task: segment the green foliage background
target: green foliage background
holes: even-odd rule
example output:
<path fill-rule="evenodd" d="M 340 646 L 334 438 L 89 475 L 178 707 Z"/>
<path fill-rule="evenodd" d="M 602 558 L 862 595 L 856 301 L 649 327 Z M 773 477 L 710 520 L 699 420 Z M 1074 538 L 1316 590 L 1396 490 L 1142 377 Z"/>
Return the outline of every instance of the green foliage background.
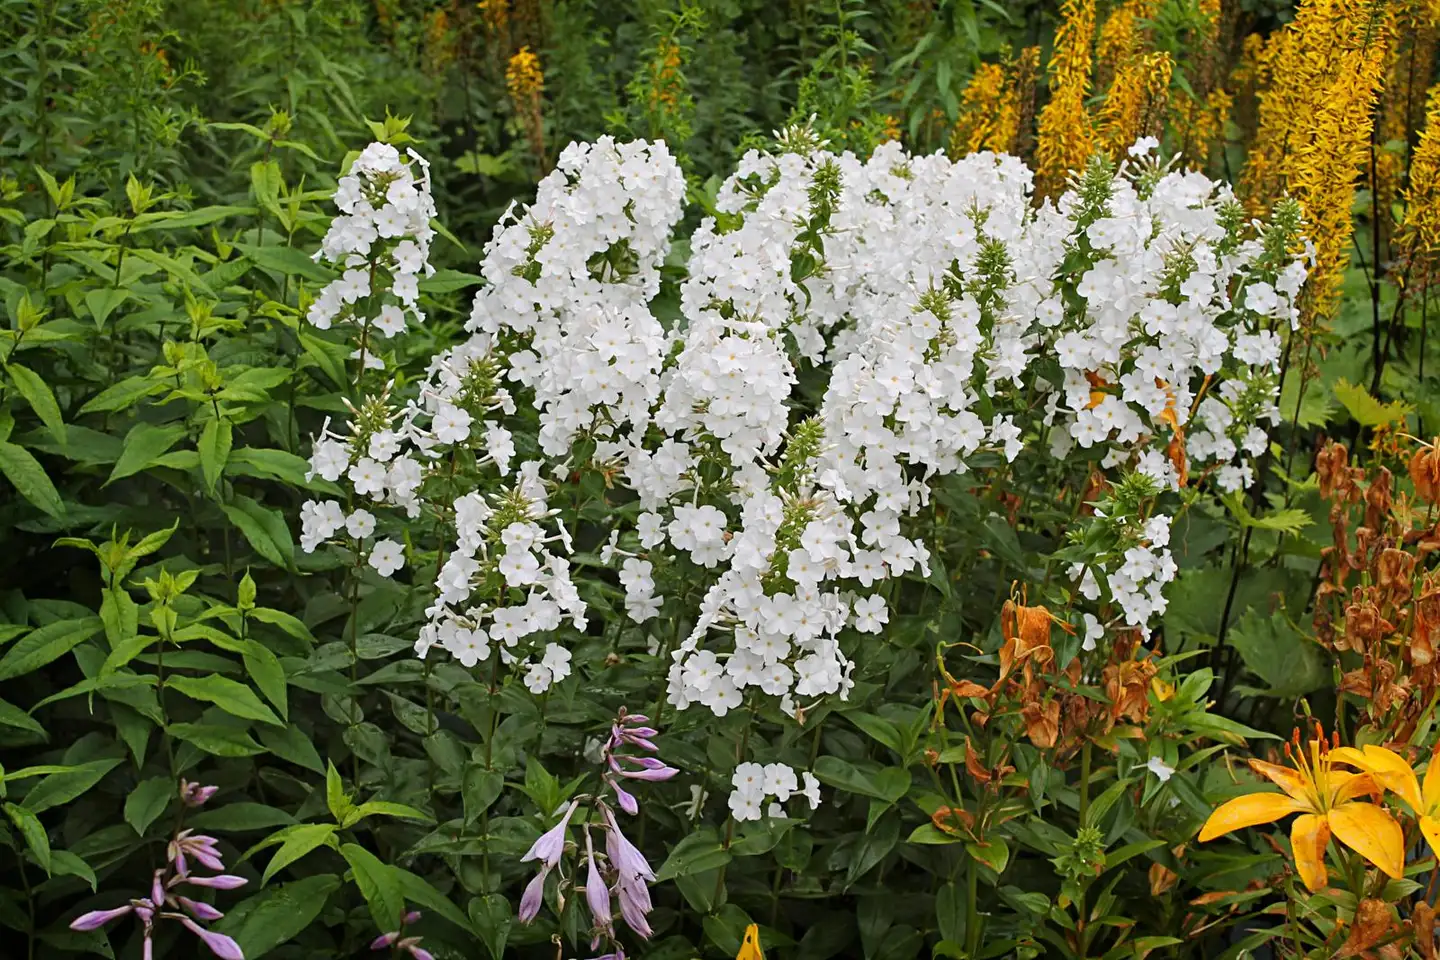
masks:
<path fill-rule="evenodd" d="M 695 217 L 741 149 L 810 114 L 834 143 L 864 152 L 893 127 L 915 151 L 943 148 L 962 84 L 979 60 L 1051 35 L 1055 4 L 982 0 L 706 0 L 682 6 L 651 0 L 535 0 L 531 39 L 544 67 L 545 158 L 532 155 L 477 9 L 404 0 L 0 0 L 0 365 L 0 792 L 8 817 L 0 859 L 0 918 L 7 956 L 140 955 L 134 926 L 83 934 L 66 928 L 77 913 L 142 894 L 178 816 L 177 775 L 220 785 L 220 797 L 186 824 L 222 836 L 234 869 L 251 878 L 219 924 L 256 957 L 358 956 L 377 931 L 393 929 L 402 902 L 425 911 L 424 942 L 439 957 L 555 956 L 552 933 L 577 942 L 576 921 L 514 925 L 513 904 L 530 871 L 517 861 L 590 768 L 580 754 L 624 702 L 639 710 L 649 663 L 642 638 L 620 637 L 617 587 L 593 580 L 594 634 L 576 642 L 576 663 L 609 665 L 543 699 L 410 652 L 427 598 L 332 552 L 300 554 L 293 538 L 301 501 L 338 490 L 307 475 L 308 437 L 352 398 L 345 345 L 301 324 L 304 300 L 328 275 L 309 259 L 328 223 L 328 199 L 343 158 L 402 118 L 435 168 L 443 270 L 422 285 L 431 324 L 406 338 L 394 366 L 413 375 L 466 316 L 481 247 L 506 204 L 525 196 L 565 142 L 607 134 L 671 137 L 691 178 Z M 949 544 L 969 565 L 905 587 L 909 603 L 861 657 L 864 672 L 844 713 L 781 727 L 779 714 L 720 723 L 686 714 L 665 724 L 667 754 L 687 775 L 649 791 L 637 840 L 661 869 L 652 959 L 734 955 L 747 921 L 766 924 L 766 948 L 778 957 L 1053 956 L 1239 956 L 1223 902 L 1205 938 L 1175 940 L 1187 899 L 1265 877 L 1274 853 L 1205 854 L 1171 894 L 1151 896 L 1149 873 L 1208 811 L 1225 773 L 1199 752 L 1174 778 L 1168 811 L 1142 810 L 1143 753 L 1096 761 L 1094 797 L 1017 746 L 1035 813 L 986 845 L 958 844 L 928 825 L 945 792 L 928 779 L 964 764 L 963 747 L 929 726 L 935 644 L 965 640 L 993 665 L 999 605 L 1014 582 L 1038 578 L 1059 543 L 1052 529 L 1013 529 L 960 478 L 943 491 Z M 1327 532 L 1306 453 L 1322 430 L 1360 436 L 1376 398 L 1328 391 L 1339 377 L 1368 384 L 1368 292 L 1358 290 L 1335 327 L 1341 343 L 1324 361 L 1323 390 L 1292 395 L 1282 475 L 1255 499 L 1194 509 L 1176 535 L 1181 573 L 1163 629 L 1167 652 L 1192 655 L 1163 733 L 1187 745 L 1287 733 L 1299 697 L 1329 716 L 1330 667 L 1310 641 L 1304 613 Z M 765 757 L 820 771 L 828 802 L 805 827 L 746 826 L 725 839 L 718 812 L 747 722 L 781 729 Z M 663 35 L 683 47 L 686 99 L 663 117 L 648 108 L 647 59 Z M 1435 391 L 1418 354 L 1387 368 L 1381 396 L 1403 399 L 1433 426 Z M 1087 826 L 1107 853 L 1088 902 L 1058 895 Z M 599 478 L 587 477 L 568 506 L 586 520 L 604 515 Z M 1248 5 L 1236 34 L 1276 23 L 1284 11 Z M 1077 923 L 1097 929 L 1092 953 L 1067 946 Z M 158 956 L 193 956 L 193 943 L 161 938 Z M 1016 489 L 1054 498 L 1043 477 L 1015 478 Z"/>

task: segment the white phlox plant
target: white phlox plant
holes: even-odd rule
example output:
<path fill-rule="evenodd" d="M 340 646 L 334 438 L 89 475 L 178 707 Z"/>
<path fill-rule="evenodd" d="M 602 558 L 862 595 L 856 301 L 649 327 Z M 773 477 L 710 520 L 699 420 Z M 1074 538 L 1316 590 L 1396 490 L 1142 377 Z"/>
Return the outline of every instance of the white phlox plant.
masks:
<path fill-rule="evenodd" d="M 1307 263 L 1294 204 L 1281 204 L 1269 223 L 1249 223 L 1227 187 L 1158 162 L 1143 141 L 1119 168 L 1096 159 L 1056 202 L 1035 203 L 1030 170 L 1007 155 L 911 156 L 891 142 L 866 159 L 814 149 L 746 154 L 693 234 L 675 321 L 656 308 L 685 199 L 685 178 L 663 144 L 604 140 L 567 147 L 530 206 L 508 210 L 487 246 L 465 341 L 438 354 L 402 404 L 386 390 L 357 407 L 346 431 L 323 430 L 312 455 L 314 475 L 351 484 L 357 506 L 346 512 L 337 500 L 307 503 L 301 518 L 305 550 L 338 536 L 371 543 L 368 566 L 388 577 L 404 561 L 397 541 L 376 540 L 378 507 L 438 519 L 445 530 L 434 598 L 416 653 L 443 650 L 466 668 L 506 665 L 538 694 L 572 671 L 565 633 L 586 630 L 586 610 L 572 577 L 570 533 L 551 503 L 556 484 L 587 468 L 603 471 L 609 503 L 635 502 L 611 522 L 598 557 L 621 587 L 628 619 L 689 626 L 653 647 L 667 667 L 666 700 L 680 710 L 700 706 L 719 716 L 763 696 L 794 717 L 853 686 L 853 634 L 885 632 L 895 578 L 932 575 L 927 519 L 936 486 L 955 474 L 984 471 L 992 484 L 1023 471 L 1063 471 L 1067 483 L 1137 474 L 1157 493 L 1185 493 L 1204 477 L 1226 492 L 1248 487 L 1277 413 L 1280 324 L 1293 323 Z M 1067 566 L 1086 650 L 1096 649 L 1110 628 L 1148 626 L 1165 608 L 1164 587 L 1176 574 L 1163 495 L 1154 508 L 1111 519 L 1114 546 Z M 323 249 L 356 269 L 378 255 L 365 229 L 374 179 L 407 164 L 371 147 Z M 778 814 L 792 794 L 820 800 L 811 774 L 742 763 L 729 804 L 737 820 Z"/>

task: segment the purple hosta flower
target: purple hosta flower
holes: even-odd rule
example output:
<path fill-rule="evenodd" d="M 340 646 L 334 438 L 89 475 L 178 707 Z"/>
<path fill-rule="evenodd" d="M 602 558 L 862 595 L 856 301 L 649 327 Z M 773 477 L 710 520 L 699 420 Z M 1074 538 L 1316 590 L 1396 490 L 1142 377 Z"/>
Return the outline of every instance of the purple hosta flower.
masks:
<path fill-rule="evenodd" d="M 587 877 L 585 885 L 586 900 L 591 912 L 596 930 L 612 931 L 612 921 L 610 891 L 603 879 L 595 859 L 590 829 L 587 824 L 585 831 L 587 863 Z"/>
<path fill-rule="evenodd" d="M 550 868 L 547 864 L 528 883 L 523 893 L 517 913 L 518 919 L 523 923 L 528 924 L 537 916 L 543 901 L 544 887 Z"/>
<path fill-rule="evenodd" d="M 217 847 L 218 841 L 213 837 L 202 835 L 192 835 L 192 831 L 186 830 L 179 833 L 169 844 L 168 855 L 179 876 L 186 876 L 189 871 L 188 857 L 192 857 L 208 870 L 224 870 L 224 865 Z"/>
<path fill-rule="evenodd" d="M 70 923 L 70 929 L 82 932 L 86 932 L 95 930 L 122 916 L 129 914 L 136 909 L 135 902 L 124 906 L 108 910 L 89 911 Z"/>
<path fill-rule="evenodd" d="M 578 807 L 578 801 L 571 801 L 559 823 L 540 837 L 523 857 L 521 863 L 538 859 L 546 870 L 553 868 L 558 864 L 564 848 L 570 818 Z"/>
<path fill-rule="evenodd" d="M 205 786 L 182 779 L 180 783 L 180 797 L 185 805 L 191 807 L 199 807 L 206 803 L 218 791 L 219 787 L 213 785 Z"/>
<path fill-rule="evenodd" d="M 652 907 L 647 884 L 655 880 L 655 874 L 642 853 L 623 834 L 609 807 L 602 807 L 606 830 L 606 854 L 616 875 L 614 891 L 618 898 L 622 917 L 630 928 L 640 936 L 648 938 L 653 933 L 646 918 Z"/>
<path fill-rule="evenodd" d="M 182 883 L 214 889 L 228 890 L 235 889 L 248 883 L 245 878 L 233 875 L 219 875 L 208 877 L 193 876 L 177 877 L 171 883 Z"/>
<path fill-rule="evenodd" d="M 421 911 L 411 911 L 402 916 L 400 930 L 383 934 L 372 941 L 370 948 L 373 952 L 393 947 L 397 951 L 409 952 L 414 960 L 433 960 L 433 954 L 419 946 L 422 937 L 403 937 L 404 927 L 414 924 L 421 918 Z"/>
<path fill-rule="evenodd" d="M 646 725 L 649 719 L 645 715 L 631 714 L 622 706 L 612 727 L 611 735 L 603 750 L 603 758 L 608 768 L 604 775 L 605 782 L 615 793 L 618 804 L 627 814 L 636 815 L 639 809 L 638 800 L 618 784 L 617 778 L 657 782 L 668 780 L 679 772 L 676 768 L 670 767 L 656 756 L 635 756 L 625 751 L 633 747 L 649 753 L 658 753 L 659 749 L 655 741 L 659 731 Z"/>
<path fill-rule="evenodd" d="M 207 921 L 213 921 L 221 918 L 225 915 L 210 904 L 192 900 L 187 897 L 177 895 L 175 898 L 179 905 L 197 919 Z"/>
<path fill-rule="evenodd" d="M 172 914 L 165 915 L 180 920 L 183 925 L 197 935 L 211 952 L 222 960 L 244 960 L 244 955 L 237 942 L 228 936 L 207 930 L 188 917 Z"/>

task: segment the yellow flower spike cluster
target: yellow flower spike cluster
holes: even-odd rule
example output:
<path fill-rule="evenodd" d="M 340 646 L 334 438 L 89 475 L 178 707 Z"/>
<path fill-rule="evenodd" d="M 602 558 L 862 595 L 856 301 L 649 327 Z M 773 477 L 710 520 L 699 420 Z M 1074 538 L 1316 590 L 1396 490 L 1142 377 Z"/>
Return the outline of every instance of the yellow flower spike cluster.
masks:
<path fill-rule="evenodd" d="M 1145 52 L 1141 30 L 1141 22 L 1153 16 L 1158 5 L 1157 0 L 1126 0 L 1111 12 L 1100 29 L 1096 44 L 1095 84 L 1097 88 L 1109 88 L 1125 64 Z"/>
<path fill-rule="evenodd" d="M 487 32 L 491 35 L 497 35 L 504 31 L 508 25 L 509 15 L 509 0 L 479 0 L 477 5 Z"/>
<path fill-rule="evenodd" d="M 1405 220 L 1399 239 L 1399 246 L 1412 258 L 1431 258 L 1440 247 L 1440 85 L 1430 91 L 1425 126 L 1410 162 L 1409 178 L 1405 196 L 1406 201 Z"/>
<path fill-rule="evenodd" d="M 541 95 L 544 85 L 544 79 L 539 60 L 527 45 L 522 47 L 509 58 L 506 71 L 506 83 L 517 117 L 526 133 L 532 152 L 540 162 L 543 170 L 545 159 L 543 125 L 541 111 Z"/>
<path fill-rule="evenodd" d="M 1203 826 L 1198 838 L 1201 843 L 1245 827 L 1271 823 L 1293 813 L 1299 814 L 1291 828 L 1292 851 L 1300 878 L 1311 892 L 1324 889 L 1329 882 L 1324 853 L 1331 837 L 1353 850 L 1394 880 L 1404 877 L 1404 841 L 1401 827 L 1387 810 L 1360 797 L 1379 796 L 1395 776 L 1393 769 L 1386 773 L 1375 772 L 1382 765 L 1371 759 L 1370 752 L 1330 746 L 1317 726 L 1317 737 L 1302 745 L 1298 733 L 1285 749 L 1290 768 L 1252 759 L 1248 762 L 1254 771 L 1281 788 L 1282 793 L 1253 793 L 1232 799 L 1215 810 Z M 1359 767 L 1363 772 L 1356 773 L 1333 768 L 1337 762 Z"/>
<path fill-rule="evenodd" d="M 1134 57 L 1122 63 L 1116 72 L 1103 104 L 1097 115 L 1098 145 L 1113 158 L 1121 156 L 1139 137 L 1156 132 L 1168 101 L 1167 95 L 1174 63 L 1169 53 L 1157 52 Z"/>
<path fill-rule="evenodd" d="M 1009 87 L 1004 69 L 1000 64 L 984 63 L 976 70 L 962 93 L 959 115 L 951 136 L 950 153 L 957 158 L 983 150 L 1006 153 L 1014 139 L 1018 122 L 1018 91 Z"/>
<path fill-rule="evenodd" d="M 1259 213 L 1285 194 L 1297 198 L 1304 210 L 1307 234 L 1316 246 L 1316 265 L 1307 288 L 1306 318 L 1312 323 L 1330 316 L 1336 306 L 1353 230 L 1352 208 L 1357 177 L 1367 165 L 1377 95 L 1381 87 L 1393 34 L 1393 10 L 1381 0 L 1302 0 L 1292 23 L 1268 37 L 1254 67 L 1258 101 L 1257 124 L 1242 177 L 1242 192 L 1251 210 Z"/>
<path fill-rule="evenodd" d="M 1437 49 L 1437 26 L 1440 22 L 1440 6 L 1432 0 L 1391 0 L 1394 8 L 1393 30 L 1383 87 L 1383 97 L 1375 140 L 1380 147 L 1376 153 L 1372 188 L 1376 198 L 1376 210 L 1381 211 L 1382 221 L 1389 227 L 1391 205 L 1400 197 L 1405 179 L 1404 146 L 1411 130 L 1419 129 L 1424 120 L 1426 105 L 1425 91 L 1428 86 Z"/>
<path fill-rule="evenodd" d="M 510 57 L 506 71 L 507 88 L 518 112 L 525 108 L 532 96 L 542 91 L 544 80 L 538 57 L 527 46 L 523 46 Z"/>
<path fill-rule="evenodd" d="M 1053 53 L 1049 65 L 1051 98 L 1039 114 L 1036 151 L 1036 191 L 1042 196 L 1057 194 L 1062 190 L 1070 172 L 1082 170 L 1095 148 L 1095 135 L 1091 118 L 1086 109 L 1086 100 L 1089 96 L 1095 23 L 1095 0 L 1065 0 L 1062 9 L 1062 23 L 1056 34 Z"/>
<path fill-rule="evenodd" d="M 1000 153 L 1020 154 L 1021 141 L 1030 118 L 1034 82 L 1039 60 L 1039 47 L 1027 47 L 1017 56 L 1001 64 L 983 63 L 972 75 L 961 95 L 959 114 L 951 135 L 949 150 L 953 159 L 984 150 Z"/>

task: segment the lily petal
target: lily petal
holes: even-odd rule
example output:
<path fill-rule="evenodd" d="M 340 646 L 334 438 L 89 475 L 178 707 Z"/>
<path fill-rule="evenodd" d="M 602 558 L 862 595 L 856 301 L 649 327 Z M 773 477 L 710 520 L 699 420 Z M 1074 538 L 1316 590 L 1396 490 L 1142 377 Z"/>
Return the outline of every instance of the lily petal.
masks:
<path fill-rule="evenodd" d="M 1302 812 L 1313 812 L 1309 804 L 1281 794 L 1269 793 L 1256 793 L 1235 798 L 1218 807 L 1206 821 L 1199 835 L 1199 841 L 1204 842 L 1224 834 L 1250 826 L 1273 822 L 1291 813 Z"/>
<path fill-rule="evenodd" d="M 1336 839 L 1357 852 L 1393 879 L 1401 879 L 1404 869 L 1404 849 L 1403 832 L 1399 825 L 1389 813 L 1372 804 L 1360 802 L 1350 802 L 1331 809 L 1328 814 L 1329 824 Z"/>
<path fill-rule="evenodd" d="M 1367 772 L 1355 774 L 1337 770 L 1333 770 L 1328 773 L 1329 804 L 1333 807 L 1363 796 L 1379 797 L 1385 790 L 1377 774 Z"/>
<path fill-rule="evenodd" d="M 1427 812 L 1440 806 L 1440 759 L 1432 757 L 1425 772 L 1422 791 L 1422 797 L 1424 804 L 1424 809 L 1420 812 Z"/>
<path fill-rule="evenodd" d="M 1328 876 L 1325 864 L 1325 853 L 1330 837 L 1331 831 L 1325 816 L 1307 814 L 1296 818 L 1293 824 L 1291 834 L 1292 847 L 1297 869 L 1304 884 L 1311 892 L 1317 892 L 1325 888 L 1328 882 Z"/>
<path fill-rule="evenodd" d="M 1426 814 L 1419 817 L 1419 827 L 1436 856 L 1440 858 L 1440 820 Z"/>
<path fill-rule="evenodd" d="M 1329 755 L 1332 760 L 1347 763 L 1373 775 L 1381 785 L 1403 799 L 1417 812 L 1422 811 L 1422 802 L 1419 784 L 1412 768 L 1401 756 L 1386 748 L 1374 745 L 1366 745 L 1362 751 L 1347 747 L 1342 747 L 1331 750 Z M 1334 802 L 1343 802 L 1338 796 Z"/>
<path fill-rule="evenodd" d="M 1311 782 L 1309 778 L 1292 768 L 1278 765 L 1255 759 L 1250 759 L 1249 764 L 1253 770 L 1277 785 L 1291 797 L 1309 806 L 1313 805 Z"/>

